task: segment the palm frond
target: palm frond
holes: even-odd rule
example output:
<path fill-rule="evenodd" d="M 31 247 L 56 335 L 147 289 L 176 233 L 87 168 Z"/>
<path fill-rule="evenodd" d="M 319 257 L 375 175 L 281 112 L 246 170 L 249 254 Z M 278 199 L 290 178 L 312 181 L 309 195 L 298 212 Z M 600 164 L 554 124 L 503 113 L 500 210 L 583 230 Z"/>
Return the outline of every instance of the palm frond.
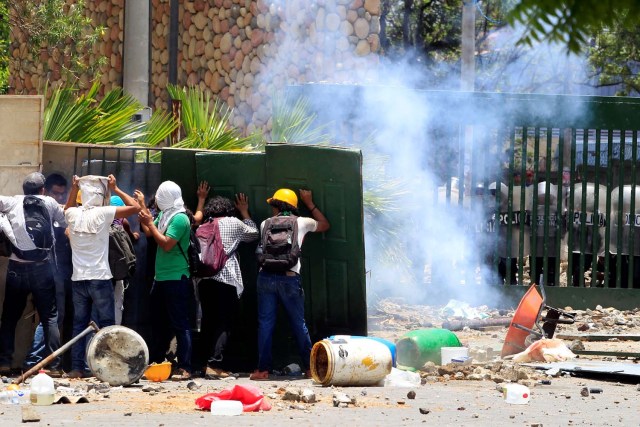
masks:
<path fill-rule="evenodd" d="M 244 151 L 255 150 L 257 146 L 255 136 L 243 137 L 238 130 L 230 126 L 232 110 L 216 99 L 212 103 L 210 92 L 204 92 L 197 86 L 184 89 L 169 84 L 168 89 L 171 98 L 181 101 L 181 120 L 185 133 L 185 138 L 173 145 L 175 147 L 230 151 Z"/>
<path fill-rule="evenodd" d="M 316 114 L 310 113 L 309 102 L 308 98 L 300 97 L 293 102 L 285 95 L 279 94 L 274 94 L 272 98 L 273 111 L 272 118 L 271 141 L 276 142 L 316 144 L 327 144 L 331 139 L 330 135 L 326 132 L 328 125 L 315 125 Z"/>

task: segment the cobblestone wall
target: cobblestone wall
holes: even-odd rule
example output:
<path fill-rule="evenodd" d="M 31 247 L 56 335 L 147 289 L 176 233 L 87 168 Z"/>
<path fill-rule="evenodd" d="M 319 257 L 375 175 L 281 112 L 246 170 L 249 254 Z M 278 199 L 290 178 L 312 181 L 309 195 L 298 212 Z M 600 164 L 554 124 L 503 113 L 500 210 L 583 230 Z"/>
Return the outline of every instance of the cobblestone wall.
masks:
<path fill-rule="evenodd" d="M 19 94 L 33 94 L 42 93 L 44 86 L 48 82 L 51 88 L 69 81 L 80 80 L 75 82 L 77 86 L 87 88 L 98 73 L 94 72 L 86 73 L 73 77 L 64 70 L 71 68 L 71 57 L 63 55 L 59 50 L 44 48 L 40 50 L 40 54 L 34 59 L 30 53 L 24 35 L 17 28 L 13 28 L 11 34 L 9 76 L 10 93 Z M 86 2 L 86 14 L 96 26 L 104 26 L 105 30 L 98 42 L 93 45 L 91 52 L 84 52 L 75 49 L 74 59 L 81 58 L 85 64 L 95 64 L 101 56 L 106 59 L 106 64 L 99 69 L 103 86 L 103 92 L 108 91 L 115 86 L 122 87 L 122 65 L 124 14 L 124 0 L 94 0 Z M 74 42 L 69 40 L 69 44 Z"/>
<path fill-rule="evenodd" d="M 197 85 L 215 95 L 234 109 L 233 125 L 251 132 L 254 127 L 270 128 L 270 93 L 287 84 L 326 81 L 335 83 L 358 82 L 374 69 L 378 61 L 380 0 L 179 0 L 179 30 L 177 48 L 177 85 Z M 104 25 L 107 29 L 88 57 L 93 62 L 100 54 L 109 60 L 102 70 L 101 80 L 106 90 L 122 85 L 123 15 L 124 0 L 97 0 L 87 2 L 87 12 L 96 25 Z M 170 0 L 151 0 L 151 25 L 150 104 L 153 109 L 169 110 L 167 84 L 169 80 Z M 64 77 L 60 67 L 70 59 L 45 50 L 35 61 L 29 59 L 23 37 L 18 34 L 13 36 L 10 85 L 13 93 L 35 93 L 45 80 L 59 84 Z M 93 76 L 84 75 L 80 80 L 86 85 Z"/>

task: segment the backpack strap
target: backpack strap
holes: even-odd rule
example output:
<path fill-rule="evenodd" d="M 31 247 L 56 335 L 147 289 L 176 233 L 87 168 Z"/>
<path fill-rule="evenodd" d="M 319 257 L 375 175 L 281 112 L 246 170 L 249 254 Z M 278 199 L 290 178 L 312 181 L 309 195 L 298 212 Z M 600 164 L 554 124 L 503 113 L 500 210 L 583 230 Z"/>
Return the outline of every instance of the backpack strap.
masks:
<path fill-rule="evenodd" d="M 178 239 L 177 242 L 178 247 L 180 251 L 188 265 L 189 265 L 189 260 L 182 248 L 180 243 L 180 239 Z M 191 229 L 191 220 L 188 215 L 184 212 L 180 212 L 176 215 L 183 214 L 187 217 L 187 218 L 189 222 L 189 228 L 187 231 L 190 237 Z M 167 228 L 168 230 L 168 225 Z"/>

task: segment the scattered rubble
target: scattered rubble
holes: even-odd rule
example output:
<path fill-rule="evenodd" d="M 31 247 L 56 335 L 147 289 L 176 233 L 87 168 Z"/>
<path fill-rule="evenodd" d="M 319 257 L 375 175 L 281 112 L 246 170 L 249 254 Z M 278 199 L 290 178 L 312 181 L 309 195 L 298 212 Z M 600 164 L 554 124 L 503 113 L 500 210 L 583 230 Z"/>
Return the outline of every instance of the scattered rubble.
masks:
<path fill-rule="evenodd" d="M 27 405 L 23 405 L 21 409 L 22 409 L 22 423 L 34 422 L 38 422 L 42 419 L 41 418 L 37 411 L 31 406 Z"/>
<path fill-rule="evenodd" d="M 302 392 L 300 396 L 300 400 L 305 403 L 315 403 L 316 401 L 316 394 L 310 389 L 303 389 Z"/>
<path fill-rule="evenodd" d="M 349 406 L 347 405 L 355 405 L 356 403 L 356 399 L 355 397 L 351 397 L 345 393 L 343 392 L 334 392 L 333 395 L 333 406 L 336 407 L 345 408 Z"/>
<path fill-rule="evenodd" d="M 297 402 L 301 400 L 301 393 L 302 393 L 300 389 L 288 388 L 284 391 L 283 397 L 282 395 L 282 400 L 291 401 L 295 401 Z"/>

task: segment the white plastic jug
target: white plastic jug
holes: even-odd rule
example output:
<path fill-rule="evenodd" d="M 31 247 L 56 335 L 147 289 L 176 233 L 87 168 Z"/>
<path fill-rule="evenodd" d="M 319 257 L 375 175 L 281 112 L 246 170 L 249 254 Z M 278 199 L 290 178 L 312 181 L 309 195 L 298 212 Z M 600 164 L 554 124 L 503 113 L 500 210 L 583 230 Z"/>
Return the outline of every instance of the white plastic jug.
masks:
<path fill-rule="evenodd" d="M 30 391 L 30 400 L 33 405 L 50 405 L 54 402 L 55 388 L 53 379 L 46 374 L 44 370 L 40 370 L 38 374 L 31 380 Z"/>
<path fill-rule="evenodd" d="M 503 386 L 503 394 L 505 401 L 510 404 L 528 404 L 530 397 L 530 392 L 529 388 L 523 385 L 519 384 L 512 383 L 508 383 Z"/>
<path fill-rule="evenodd" d="M 212 415 L 217 415 L 232 416 L 241 415 L 243 411 L 243 406 L 241 401 L 233 400 L 217 400 L 211 402 L 211 406 L 210 410 Z"/>

